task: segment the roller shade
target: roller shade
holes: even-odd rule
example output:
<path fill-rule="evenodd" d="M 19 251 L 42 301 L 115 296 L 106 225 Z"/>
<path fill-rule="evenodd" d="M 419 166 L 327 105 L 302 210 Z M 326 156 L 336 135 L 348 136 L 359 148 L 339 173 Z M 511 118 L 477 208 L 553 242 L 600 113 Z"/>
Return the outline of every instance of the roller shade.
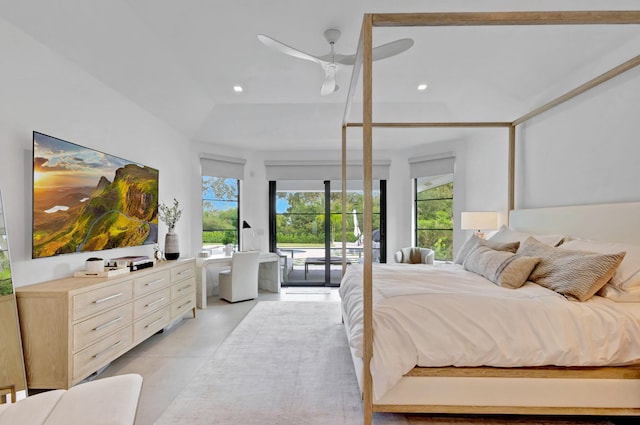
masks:
<path fill-rule="evenodd" d="M 244 179 L 244 166 L 247 160 L 240 158 L 229 157 L 225 156 L 202 153 L 200 154 L 201 172 L 202 176 L 210 176 L 232 178 L 240 180 Z"/>
<path fill-rule="evenodd" d="M 282 160 L 278 161 L 265 161 L 266 172 L 268 180 L 278 181 L 285 180 L 341 180 L 342 176 L 342 165 L 340 161 L 286 161 Z M 389 172 L 390 160 L 373 161 L 372 165 L 373 179 L 382 180 L 387 180 L 389 176 Z M 362 180 L 363 176 L 362 163 L 351 161 L 347 161 L 347 180 Z"/>
<path fill-rule="evenodd" d="M 454 173 L 455 154 L 451 152 L 412 158 L 408 160 L 410 168 L 410 175 L 412 179 L 421 177 L 448 174 Z"/>

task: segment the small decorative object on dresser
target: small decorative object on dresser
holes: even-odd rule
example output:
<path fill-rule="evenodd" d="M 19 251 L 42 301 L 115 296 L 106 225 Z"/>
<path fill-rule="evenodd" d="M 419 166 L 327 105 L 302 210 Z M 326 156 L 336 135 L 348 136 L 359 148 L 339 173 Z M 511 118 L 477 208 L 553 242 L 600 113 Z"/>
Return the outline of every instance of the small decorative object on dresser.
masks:
<path fill-rule="evenodd" d="M 165 237 L 165 258 L 168 260 L 175 260 L 179 258 L 179 238 L 176 232 L 171 227 Z"/>
<path fill-rule="evenodd" d="M 167 226 L 169 230 L 165 237 L 165 258 L 168 260 L 175 260 L 179 258 L 179 240 L 178 236 L 175 232 L 174 229 L 181 215 L 182 211 L 179 207 L 179 203 L 174 197 L 172 206 L 168 206 L 163 203 L 159 206 L 159 217 Z"/>

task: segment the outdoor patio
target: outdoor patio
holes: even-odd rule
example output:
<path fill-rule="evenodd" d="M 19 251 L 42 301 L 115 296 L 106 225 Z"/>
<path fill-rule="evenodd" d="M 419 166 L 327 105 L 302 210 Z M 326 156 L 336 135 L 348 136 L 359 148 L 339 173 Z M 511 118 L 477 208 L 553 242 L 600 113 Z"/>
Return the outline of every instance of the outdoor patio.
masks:
<path fill-rule="evenodd" d="M 283 270 L 287 275 L 283 277 L 283 285 L 307 284 L 313 284 L 324 283 L 325 279 L 324 268 L 325 249 L 321 248 L 295 247 L 280 248 L 281 254 L 289 256 L 289 261 L 293 258 L 293 267 L 289 270 Z M 331 249 L 331 283 L 336 285 L 340 283 L 342 274 L 341 261 L 341 247 L 336 247 Z M 362 247 L 355 244 L 348 244 L 347 249 L 347 265 L 360 262 L 362 258 Z"/>

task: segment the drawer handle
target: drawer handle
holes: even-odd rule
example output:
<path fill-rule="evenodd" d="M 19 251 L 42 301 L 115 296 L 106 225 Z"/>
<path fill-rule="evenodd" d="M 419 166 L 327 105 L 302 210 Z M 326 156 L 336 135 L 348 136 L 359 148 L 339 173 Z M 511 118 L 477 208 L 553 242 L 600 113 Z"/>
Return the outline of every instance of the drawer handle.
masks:
<path fill-rule="evenodd" d="M 95 327 L 94 329 L 93 327 L 93 331 L 98 331 L 110 326 L 124 319 L 122 318 L 124 317 L 120 316 L 116 318 L 105 323 Z"/>
<path fill-rule="evenodd" d="M 112 345 L 106 349 L 97 354 L 93 355 L 93 358 L 98 358 L 102 356 L 113 349 L 120 345 L 122 342 L 122 340 L 119 340 L 119 341 Z"/>
<path fill-rule="evenodd" d="M 163 320 L 162 316 L 161 318 L 159 318 L 146 325 L 145 324 L 145 329 L 146 329 L 156 324 L 157 323 L 162 321 Z"/>
<path fill-rule="evenodd" d="M 164 278 L 163 278 L 150 282 L 146 283 L 145 286 L 151 286 L 164 282 Z"/>
<path fill-rule="evenodd" d="M 119 297 L 124 295 L 123 292 L 119 292 L 121 293 L 116 294 L 100 299 L 93 301 L 94 304 L 99 304 Z"/>
<path fill-rule="evenodd" d="M 190 300 L 185 303 L 177 307 L 178 309 L 182 309 L 184 307 L 189 305 L 190 303 L 191 305 L 191 300 Z"/>
<path fill-rule="evenodd" d="M 188 270 L 185 270 L 177 272 L 177 275 L 180 276 L 185 273 L 186 273 L 190 275 L 192 271 L 191 269 L 186 269 Z"/>
<path fill-rule="evenodd" d="M 180 292 L 186 289 L 189 289 L 191 286 L 191 284 L 188 284 L 178 289 L 178 292 Z"/>
<path fill-rule="evenodd" d="M 161 298 L 156 300 L 145 305 L 145 308 L 150 307 L 163 301 L 167 298 L 163 297 Z"/>

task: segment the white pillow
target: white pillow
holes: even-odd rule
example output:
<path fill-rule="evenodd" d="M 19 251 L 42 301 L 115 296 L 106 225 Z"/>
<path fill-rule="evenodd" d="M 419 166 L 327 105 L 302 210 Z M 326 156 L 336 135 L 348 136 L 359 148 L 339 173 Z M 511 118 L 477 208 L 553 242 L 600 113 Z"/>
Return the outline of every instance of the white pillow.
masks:
<path fill-rule="evenodd" d="M 635 303 L 640 302 L 640 286 L 633 287 L 628 289 L 629 290 L 622 289 L 610 284 L 607 284 L 596 294 L 605 297 L 613 301 L 622 303 L 626 302 Z M 640 273 L 639 278 L 640 280 Z"/>
<path fill-rule="evenodd" d="M 489 238 L 489 240 L 503 243 L 520 241 L 522 244 L 530 235 L 540 242 L 553 247 L 560 245 L 565 237 L 564 235 L 543 235 L 529 234 L 516 231 L 504 225 L 502 225 L 498 232 Z"/>
<path fill-rule="evenodd" d="M 640 246 L 622 243 L 608 242 L 576 238 L 570 238 L 558 248 L 565 249 L 578 250 L 595 252 L 605 254 L 613 254 L 624 251 L 626 254 L 622 262 L 608 283 L 609 284 L 624 290 L 631 288 L 640 286 Z"/>

